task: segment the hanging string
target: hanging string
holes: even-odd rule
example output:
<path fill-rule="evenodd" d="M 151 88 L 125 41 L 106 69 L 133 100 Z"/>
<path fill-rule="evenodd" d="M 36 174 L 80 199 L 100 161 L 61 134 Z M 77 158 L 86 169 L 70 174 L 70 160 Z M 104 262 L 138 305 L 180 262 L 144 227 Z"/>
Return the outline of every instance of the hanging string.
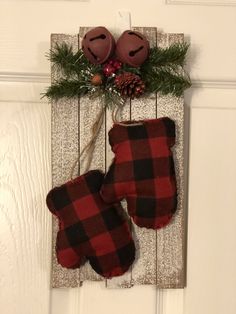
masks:
<path fill-rule="evenodd" d="M 86 152 L 87 157 L 87 161 L 86 166 L 84 172 L 88 171 L 89 168 L 91 164 L 92 160 L 93 153 L 95 148 L 95 144 L 98 136 L 100 132 L 101 128 L 103 124 L 105 112 L 105 106 L 102 106 L 102 107 L 97 117 L 97 118 L 92 127 L 92 136 L 90 140 L 82 150 L 72 166 L 70 175 L 71 181 L 73 178 L 73 176 L 75 168 L 77 165 L 82 159 L 82 158 Z"/>
<path fill-rule="evenodd" d="M 91 164 L 95 147 L 96 141 L 102 127 L 106 110 L 106 106 L 102 106 L 100 111 L 92 127 L 92 135 L 90 140 L 85 146 L 80 153 L 78 157 L 74 162 L 71 169 L 70 178 L 72 181 L 75 169 L 78 163 L 81 162 L 83 157 L 87 155 L 87 159 L 86 166 L 83 172 L 87 172 Z M 118 119 L 118 114 L 122 111 L 122 107 L 118 106 L 117 106 L 113 108 L 112 113 L 112 120 L 114 124 L 119 124 L 119 125 L 127 127 L 141 125 L 142 123 L 143 122 L 132 123 L 134 122 L 128 123 L 131 121 L 127 121 L 127 123 L 119 122 Z"/>
<path fill-rule="evenodd" d="M 119 106 L 117 106 L 113 108 L 112 113 L 112 119 L 114 124 L 118 124 L 122 126 L 130 127 L 144 124 L 140 121 L 138 122 L 132 121 L 134 122 L 130 121 L 125 122 L 127 123 L 123 122 L 120 122 L 117 117 L 118 117 L 118 114 L 121 113 L 121 112 L 123 108 Z"/>
<path fill-rule="evenodd" d="M 121 110 L 119 106 L 114 106 L 112 110 L 112 120 L 114 124 L 119 123 L 117 117 L 119 112 L 121 112 Z"/>

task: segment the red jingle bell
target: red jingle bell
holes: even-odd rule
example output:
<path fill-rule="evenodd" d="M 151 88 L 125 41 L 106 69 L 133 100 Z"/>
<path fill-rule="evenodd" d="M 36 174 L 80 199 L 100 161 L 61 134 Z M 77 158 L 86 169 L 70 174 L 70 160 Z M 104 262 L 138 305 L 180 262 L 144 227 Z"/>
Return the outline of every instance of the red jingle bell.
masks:
<path fill-rule="evenodd" d="M 138 67 L 142 65 L 147 58 L 149 53 L 149 43 L 145 36 L 137 31 L 127 30 L 120 36 L 117 42 L 116 47 L 116 55 L 118 59 L 122 62 L 134 67 Z"/>
<path fill-rule="evenodd" d="M 97 27 L 93 29 L 86 33 L 82 41 L 82 49 L 84 53 L 84 54 L 89 61 L 94 64 L 101 64 L 105 62 L 111 57 L 114 52 L 115 46 L 115 41 L 111 33 L 104 27 Z"/>

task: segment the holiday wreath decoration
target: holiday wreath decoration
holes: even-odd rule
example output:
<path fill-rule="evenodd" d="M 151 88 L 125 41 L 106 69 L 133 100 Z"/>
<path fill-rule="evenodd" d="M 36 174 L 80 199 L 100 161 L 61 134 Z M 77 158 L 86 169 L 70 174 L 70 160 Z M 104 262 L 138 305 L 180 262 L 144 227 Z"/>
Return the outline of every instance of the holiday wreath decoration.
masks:
<path fill-rule="evenodd" d="M 139 32 L 128 30 L 121 35 L 117 42 L 116 49 L 114 39 L 110 32 L 104 27 L 97 27 L 86 33 L 82 42 L 82 48 L 74 53 L 72 47 L 65 43 L 56 45 L 54 49 L 51 49 L 48 58 L 52 62 L 53 66 L 61 70 L 64 76 L 49 87 L 44 95 L 51 100 L 57 100 L 63 97 L 71 98 L 87 95 L 94 97 L 100 97 L 103 101 L 106 107 L 111 107 L 115 105 L 123 105 L 128 98 L 132 99 L 147 95 L 151 93 L 159 92 L 164 95 L 171 94 L 175 96 L 181 96 L 185 90 L 191 86 L 190 78 L 184 69 L 185 60 L 189 45 L 186 43 L 176 43 L 167 48 L 163 49 L 157 47 L 149 48 L 149 43 L 145 36 Z"/>

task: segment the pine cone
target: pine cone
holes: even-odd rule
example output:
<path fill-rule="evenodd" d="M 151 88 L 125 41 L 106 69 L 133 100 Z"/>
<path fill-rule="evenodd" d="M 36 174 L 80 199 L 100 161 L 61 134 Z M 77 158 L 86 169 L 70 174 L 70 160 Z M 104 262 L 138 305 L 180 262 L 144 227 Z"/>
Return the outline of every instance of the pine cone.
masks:
<path fill-rule="evenodd" d="M 117 75 L 115 79 L 115 84 L 118 89 L 123 97 L 129 97 L 132 99 L 136 97 L 138 97 L 143 94 L 145 89 L 145 85 L 141 78 L 137 75 L 133 73 L 129 72 L 124 72 L 124 73 Z"/>

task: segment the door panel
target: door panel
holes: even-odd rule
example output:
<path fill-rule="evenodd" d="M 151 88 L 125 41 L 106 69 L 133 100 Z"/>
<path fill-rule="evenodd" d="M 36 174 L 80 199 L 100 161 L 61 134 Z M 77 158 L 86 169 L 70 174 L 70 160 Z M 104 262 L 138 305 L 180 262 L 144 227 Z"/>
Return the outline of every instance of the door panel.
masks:
<path fill-rule="evenodd" d="M 9 314 L 23 313 L 30 314 L 48 313 L 50 300 L 49 277 L 50 276 L 51 238 L 51 218 L 45 206 L 45 194 L 50 186 L 50 107 L 45 103 L 39 102 L 38 97 L 30 97 L 33 90 L 31 85 L 18 84 L 18 90 L 14 84 L 1 83 L 0 96 L 0 176 L 0 249 L 0 278 L 1 312 Z"/>

